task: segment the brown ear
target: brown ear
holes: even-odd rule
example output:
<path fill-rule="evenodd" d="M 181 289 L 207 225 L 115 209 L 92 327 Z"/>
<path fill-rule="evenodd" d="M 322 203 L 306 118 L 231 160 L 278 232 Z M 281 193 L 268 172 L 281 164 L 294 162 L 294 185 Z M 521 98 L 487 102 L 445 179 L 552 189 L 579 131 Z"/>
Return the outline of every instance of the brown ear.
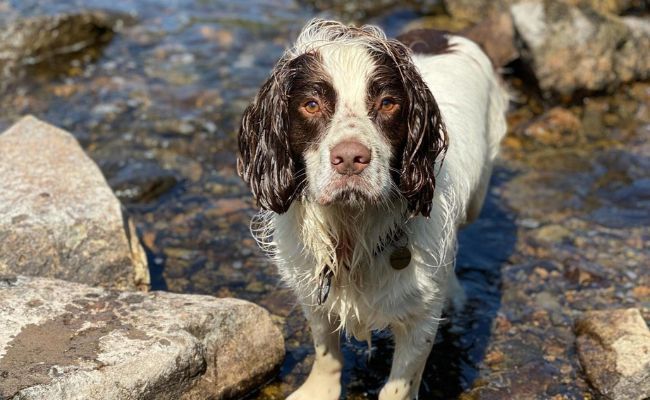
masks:
<path fill-rule="evenodd" d="M 289 127 L 288 102 L 287 97 L 290 71 L 287 58 L 283 58 L 279 61 L 270 77 L 264 84 L 254 100 L 245 111 L 242 120 L 238 138 L 239 152 L 237 163 L 238 174 L 249 184 L 254 197 L 260 207 L 282 214 L 288 210 L 296 194 L 295 167 L 290 152 L 288 131 Z"/>
<path fill-rule="evenodd" d="M 405 113 L 408 131 L 402 158 L 399 189 L 407 201 L 408 209 L 413 216 L 420 214 L 429 217 L 435 186 L 435 163 L 443 159 L 448 146 L 448 137 L 445 125 L 442 120 L 439 108 L 432 94 L 411 59 L 410 50 L 398 41 L 390 41 L 389 45 L 394 59 L 400 72 L 408 103 Z"/>

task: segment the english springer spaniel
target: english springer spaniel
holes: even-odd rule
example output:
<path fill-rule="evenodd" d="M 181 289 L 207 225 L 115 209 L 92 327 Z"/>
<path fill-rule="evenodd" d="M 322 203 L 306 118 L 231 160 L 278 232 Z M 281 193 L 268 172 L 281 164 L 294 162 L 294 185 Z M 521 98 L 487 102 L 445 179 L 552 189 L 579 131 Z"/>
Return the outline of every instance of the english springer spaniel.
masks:
<path fill-rule="evenodd" d="M 457 230 L 477 217 L 483 203 L 493 163 L 506 128 L 504 114 L 509 100 L 488 58 L 477 45 L 465 38 L 435 31 L 414 31 L 392 41 L 376 26 L 351 27 L 334 21 L 313 20 L 304 28 L 293 47 L 285 53 L 244 114 L 239 135 L 238 172 L 249 185 L 262 210 L 252 222 L 252 232 L 277 265 L 283 280 L 293 289 L 310 324 L 315 348 L 315 361 L 307 381 L 288 398 L 292 400 L 339 400 L 343 359 L 340 349 L 340 332 L 369 342 L 371 330 L 389 328 L 394 335 L 395 347 L 391 373 L 378 399 L 415 399 L 446 300 L 458 308 L 465 297 L 454 273 Z"/>

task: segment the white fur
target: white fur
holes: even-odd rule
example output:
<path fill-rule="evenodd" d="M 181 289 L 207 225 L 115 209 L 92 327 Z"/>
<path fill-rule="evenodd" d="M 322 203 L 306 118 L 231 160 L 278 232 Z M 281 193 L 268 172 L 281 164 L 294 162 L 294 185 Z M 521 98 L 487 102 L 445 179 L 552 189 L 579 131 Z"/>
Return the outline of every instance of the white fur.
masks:
<path fill-rule="evenodd" d="M 308 151 L 305 157 L 307 165 L 309 200 L 328 205 L 336 191 L 341 177 L 330 165 L 330 150 L 341 141 L 353 139 L 369 148 L 374 160 L 362 174 L 362 179 L 359 183 L 370 198 L 388 197 L 391 181 L 387 169 L 391 154 L 390 145 L 382 139 L 379 132 L 367 116 L 367 93 L 368 79 L 374 68 L 374 62 L 363 45 L 353 43 L 342 46 L 320 46 L 319 51 L 323 59 L 325 69 L 330 73 L 338 96 L 336 110 L 326 134 L 315 151 Z"/>
<path fill-rule="evenodd" d="M 313 370 L 307 382 L 291 399 L 338 399 L 340 386 L 328 391 L 322 389 L 336 383 L 340 373 L 342 360 L 337 342 L 339 328 L 361 340 L 369 340 L 371 330 L 390 327 L 395 336 L 396 348 L 391 375 L 380 395 L 380 399 L 404 399 L 416 397 L 422 370 L 435 336 L 442 309 L 447 298 L 461 295 L 454 271 L 457 229 L 477 216 L 482 204 L 499 143 L 506 130 L 504 115 L 507 105 L 507 95 L 500 85 L 489 60 L 475 44 L 464 38 L 451 36 L 452 52 L 434 56 L 414 55 L 413 60 L 437 101 L 449 135 L 449 149 L 438 175 L 430 219 L 418 216 L 405 221 L 405 204 L 399 200 L 370 206 L 354 212 L 336 203 L 325 205 L 317 201 L 337 177 L 329 164 L 329 149 L 340 141 L 353 136 L 372 150 L 373 159 L 363 177 L 367 190 L 377 197 L 386 197 L 390 192 L 392 183 L 387 170 L 391 149 L 367 117 L 366 80 L 374 67 L 366 49 L 354 39 L 333 44 L 317 28 L 303 32 L 292 51 L 295 55 L 318 48 L 333 79 L 340 101 L 327 134 L 317 149 L 307 154 L 308 197 L 293 203 L 289 211 L 281 215 L 268 212 L 260 214 L 253 225 L 254 234 L 276 262 L 284 282 L 294 290 L 312 326 L 317 355 Z M 336 241 L 346 237 L 356 242 L 349 268 L 332 268 L 335 274 L 330 295 L 324 305 L 318 307 L 316 297 L 318 277 L 323 268 L 336 258 Z M 374 254 L 381 240 L 397 229 L 404 231 L 412 257 L 410 265 L 401 271 L 391 268 L 389 257 L 396 244 L 389 246 L 378 255 Z M 354 122 L 355 128 L 349 129 L 350 122 Z"/>

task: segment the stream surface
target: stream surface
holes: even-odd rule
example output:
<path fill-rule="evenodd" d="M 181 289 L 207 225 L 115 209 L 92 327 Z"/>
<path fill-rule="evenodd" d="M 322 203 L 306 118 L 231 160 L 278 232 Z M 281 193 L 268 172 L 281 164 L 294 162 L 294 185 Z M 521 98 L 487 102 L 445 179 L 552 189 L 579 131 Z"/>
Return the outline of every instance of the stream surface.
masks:
<path fill-rule="evenodd" d="M 236 134 L 241 113 L 302 25 L 317 14 L 311 7 L 291 1 L 121 0 L 52 1 L 48 0 L 0 0 L 0 23 L 19 17 L 76 11 L 80 6 L 128 13 L 135 17 L 135 24 L 120 31 L 106 47 L 90 50 L 71 61 L 30 67 L 28 77 L 0 97 L 0 126 L 3 130 L 27 112 L 73 133 L 99 166 L 136 223 L 149 257 L 154 290 L 239 297 L 265 306 L 283 328 L 288 352 L 278 377 L 248 399 L 283 399 L 307 377 L 313 353 L 308 329 L 294 299 L 250 236 L 248 224 L 254 213 L 249 190 L 235 174 Z M 650 284 L 647 270 L 650 215 L 650 90 L 648 84 L 629 85 L 613 97 L 600 97 L 571 107 L 584 127 L 580 138 L 558 146 L 547 146 L 516 131 L 548 108 L 523 90 L 515 78 L 511 83 L 515 97 L 510 118 L 512 134 L 506 141 L 481 218 L 461 233 L 457 269 L 469 298 L 465 312 L 448 318 L 442 325 L 424 376 L 421 399 L 475 398 L 582 398 L 592 393 L 582 377 L 575 356 L 572 321 L 580 310 L 618 306 L 649 306 Z M 365 343 L 346 343 L 344 380 L 347 399 L 375 398 L 390 368 L 391 342 L 388 333 L 376 333 L 370 353 Z M 393 35 L 419 14 L 408 10 L 395 10 L 366 18 Z"/>

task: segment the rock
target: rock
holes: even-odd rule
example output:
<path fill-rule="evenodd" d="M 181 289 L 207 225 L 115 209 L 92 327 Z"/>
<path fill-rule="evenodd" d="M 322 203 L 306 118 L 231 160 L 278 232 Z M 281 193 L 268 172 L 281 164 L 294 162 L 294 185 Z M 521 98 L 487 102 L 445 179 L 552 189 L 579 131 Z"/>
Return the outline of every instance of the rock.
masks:
<path fill-rule="evenodd" d="M 120 29 L 125 23 L 131 23 L 133 18 L 124 14 L 95 10 L 84 11 L 48 16 L 40 16 L 19 19 L 0 29 L 0 81 L 5 83 L 0 89 L 6 86 L 7 81 L 15 77 L 23 71 L 24 67 L 60 59 L 63 55 L 80 54 L 90 48 L 104 47 L 112 38 L 115 31 Z"/>
<path fill-rule="evenodd" d="M 0 318 L 3 322 L 0 337 L 0 398 L 17 400 L 44 399 L 220 399 L 237 397 L 263 382 L 277 367 L 284 357 L 283 337 L 265 310 L 249 302 L 233 299 L 219 299 L 209 296 L 172 294 L 161 292 L 144 293 L 112 291 L 59 280 L 18 276 L 8 283 L 0 284 Z"/>
<path fill-rule="evenodd" d="M 500 12 L 507 11 L 510 5 L 515 3 L 519 0 L 444 0 L 444 5 L 446 12 L 456 19 L 475 23 L 479 22 L 485 18 L 485 16 L 495 12 Z"/>
<path fill-rule="evenodd" d="M 153 161 L 145 160 L 135 160 L 131 159 L 126 162 L 121 162 L 108 166 L 102 165 L 102 171 L 108 170 L 107 176 L 107 180 L 110 186 L 121 201 L 127 204 L 132 203 L 146 203 L 154 201 L 169 191 L 178 183 L 178 179 L 173 171 L 165 169 Z"/>
<path fill-rule="evenodd" d="M 533 139 L 536 142 L 545 146 L 556 147 L 563 147 L 578 144 L 583 138 L 583 132 L 581 120 L 568 110 L 561 107 L 554 107 L 535 119 L 523 129 L 523 136 Z"/>
<path fill-rule="evenodd" d="M 89 159 L 71 134 L 29 116 L 22 119 L 0 136 L 0 234 L 0 274 L 23 274 L 59 278 L 94 285 L 109 286 L 120 289 L 147 289 L 150 282 L 146 256 L 139 242 L 133 225 L 123 214 L 120 203 L 113 193 L 96 165 Z"/>
<path fill-rule="evenodd" d="M 644 0 L 564 0 L 566 3 L 583 8 L 589 7 L 600 13 L 621 14 L 628 10 L 636 8 L 644 8 Z"/>
<path fill-rule="evenodd" d="M 571 232 L 567 229 L 562 226 L 558 225 L 547 225 L 538 229 L 534 232 L 534 236 L 537 241 L 541 243 L 548 244 L 552 244 L 561 242 L 566 239 L 571 237 Z"/>
<path fill-rule="evenodd" d="M 489 57 L 495 67 L 502 67 L 519 57 L 519 53 L 514 42 L 514 29 L 511 16 L 506 12 L 494 12 L 487 17 L 476 24 L 460 32 L 461 34 L 478 43 Z"/>
<path fill-rule="evenodd" d="M 543 93 L 548 97 L 556 96 L 569 97 L 580 91 L 592 91 L 610 90 L 622 83 L 634 80 L 642 80 L 650 77 L 650 49 L 650 20 L 635 18 L 620 18 L 610 15 L 600 14 L 590 9 L 579 8 L 551 0 L 535 0 L 516 4 L 511 7 L 513 21 L 519 40 L 522 59 L 530 66 Z"/>
<path fill-rule="evenodd" d="M 479 22 L 487 15 L 494 11 L 505 11 L 512 5 L 521 2 L 521 0 L 444 0 L 444 6 L 448 13 L 456 19 L 473 22 Z M 583 8 L 590 8 L 601 13 L 605 13 L 620 14 L 629 9 L 643 7 L 643 0 L 561 0 L 565 3 Z"/>
<path fill-rule="evenodd" d="M 599 392 L 608 398 L 616 400 L 642 400 L 650 397 L 650 331 L 638 309 L 591 311 L 586 312 L 576 323 L 577 344 L 579 358 L 589 381 Z"/>
<path fill-rule="evenodd" d="M 434 15 L 428 15 L 411 21 L 406 24 L 401 31 L 401 33 L 405 33 L 409 31 L 422 29 L 426 30 L 430 29 L 453 32 L 458 32 L 471 26 L 472 23 L 456 19 L 446 14 L 436 14 Z"/>

